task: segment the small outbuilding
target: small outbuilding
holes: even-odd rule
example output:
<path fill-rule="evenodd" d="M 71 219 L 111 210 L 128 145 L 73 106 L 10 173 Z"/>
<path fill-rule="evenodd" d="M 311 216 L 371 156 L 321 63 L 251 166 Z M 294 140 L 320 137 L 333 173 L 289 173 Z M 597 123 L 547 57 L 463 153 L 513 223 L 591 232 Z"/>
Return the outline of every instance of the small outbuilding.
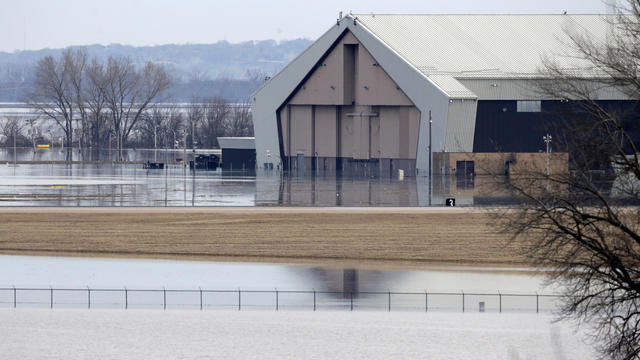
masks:
<path fill-rule="evenodd" d="M 217 137 L 222 153 L 222 159 L 221 166 L 222 170 L 235 171 L 254 171 L 256 167 L 256 160 L 255 137 Z"/>

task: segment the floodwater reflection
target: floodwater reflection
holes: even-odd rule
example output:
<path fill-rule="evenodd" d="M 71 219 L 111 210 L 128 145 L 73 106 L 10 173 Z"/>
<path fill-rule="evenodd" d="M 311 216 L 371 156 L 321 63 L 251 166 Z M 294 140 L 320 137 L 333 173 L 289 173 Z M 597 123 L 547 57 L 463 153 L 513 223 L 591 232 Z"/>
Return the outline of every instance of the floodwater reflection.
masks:
<path fill-rule="evenodd" d="M 194 173 L 180 164 L 170 164 L 162 170 L 143 169 L 141 164 L 17 164 L 0 164 L 0 204 L 6 206 L 314 206 L 322 207 L 341 206 L 443 206 L 446 198 L 456 198 L 456 206 L 487 205 L 512 201 L 508 196 L 488 190 L 492 185 L 491 178 L 476 177 L 473 186 L 458 186 L 456 178 L 436 177 L 430 190 L 429 177 L 381 178 L 356 178 L 325 175 L 298 177 L 275 171 L 251 173 L 244 172 L 200 171 Z"/>
<path fill-rule="evenodd" d="M 264 290 L 277 288 L 283 290 L 310 290 L 343 292 L 394 291 L 472 291 L 535 292 L 544 290 L 543 277 L 527 269 L 454 267 L 449 266 L 437 267 L 424 270 L 380 270 L 328 267 L 313 265 L 297 265 L 262 263 L 248 263 L 138 259 L 120 259 L 0 255 L 0 271 L 6 275 L 0 283 L 0 287 L 6 286 L 27 287 L 87 287 L 173 288 L 178 289 L 190 288 Z"/>
<path fill-rule="evenodd" d="M 492 177 L 459 178 L 448 176 L 434 176 L 432 183 L 424 176 L 399 178 L 374 176 L 350 176 L 327 173 L 288 174 L 277 170 L 239 171 L 192 171 L 183 165 L 182 158 L 192 159 L 193 152 L 181 150 L 123 150 L 122 158 L 135 163 L 89 162 L 96 158 L 115 160 L 113 152 L 106 150 L 92 153 L 58 149 L 39 151 L 24 148 L 16 150 L 15 159 L 18 163 L 14 165 L 14 149 L 0 149 L 0 205 L 12 206 L 279 206 L 443 206 L 446 198 L 456 198 L 456 206 L 489 205 L 514 201 L 504 192 L 496 191 Z M 168 164 L 163 170 L 144 170 L 141 163 L 155 158 Z M 84 161 L 75 163 L 62 163 L 68 153 L 72 153 L 72 158 Z"/>
<path fill-rule="evenodd" d="M 195 261 L 14 256 L 0 255 L 0 272 L 11 275 L 0 282 L 0 307 L 18 306 L 81 307 L 87 306 L 87 295 L 92 296 L 91 307 L 125 307 L 124 288 L 129 292 L 128 308 L 203 308 L 203 298 L 197 299 L 197 291 L 206 290 L 204 308 L 217 309 L 240 308 L 240 295 L 243 309 L 272 309 L 276 306 L 294 309 L 316 310 L 316 291 L 318 309 L 353 309 L 354 305 L 359 309 L 396 310 L 436 309 L 461 311 L 463 306 L 474 308 L 480 301 L 493 311 L 504 309 L 536 311 L 540 309 L 552 309 L 554 305 L 551 298 L 542 298 L 538 305 L 536 293 L 551 294 L 554 290 L 543 286 L 544 277 L 523 269 L 486 269 L 445 267 L 428 270 L 403 271 L 331 268 L 319 266 L 255 263 L 226 263 Z M 163 300 L 164 288 L 171 293 Z M 89 293 L 91 289 L 103 289 Z M 52 295 L 55 289 L 55 305 Z"/>

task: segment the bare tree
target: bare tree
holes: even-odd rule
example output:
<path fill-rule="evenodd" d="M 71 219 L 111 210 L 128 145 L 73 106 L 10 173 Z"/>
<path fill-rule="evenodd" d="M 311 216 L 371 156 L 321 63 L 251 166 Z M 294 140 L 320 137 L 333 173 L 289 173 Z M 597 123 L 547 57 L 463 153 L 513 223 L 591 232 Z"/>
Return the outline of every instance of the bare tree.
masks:
<path fill-rule="evenodd" d="M 203 121 L 205 112 L 206 112 L 205 107 L 201 100 L 194 98 L 190 103 L 187 112 L 186 116 L 186 120 L 187 124 L 185 124 L 188 135 L 187 142 L 187 146 L 195 150 L 195 135 L 196 131 L 199 127 L 201 122 Z"/>
<path fill-rule="evenodd" d="M 224 98 L 218 97 L 214 97 L 205 102 L 204 107 L 204 117 L 196 136 L 198 140 L 204 147 L 209 148 L 217 147 L 217 137 L 226 135 L 227 131 L 227 122 L 230 111 L 230 107 L 228 103 Z"/>
<path fill-rule="evenodd" d="M 0 134 L 3 138 L 2 144 L 6 147 L 10 147 L 14 146 L 14 137 L 15 139 L 15 144 L 20 147 L 29 146 L 29 140 L 24 133 L 24 129 L 27 123 L 23 119 L 11 118 L 1 122 L 0 130 Z"/>
<path fill-rule="evenodd" d="M 104 65 L 94 58 L 87 67 L 85 71 L 86 85 L 84 88 L 84 96 L 87 112 L 90 142 L 94 146 L 101 147 L 104 143 L 110 129 L 108 124 L 107 103 L 106 95 L 107 77 L 105 71 Z"/>
<path fill-rule="evenodd" d="M 86 49 L 82 48 L 75 51 L 70 48 L 63 50 L 62 55 L 63 67 L 67 69 L 69 91 L 73 102 L 72 103 L 80 122 L 80 127 L 79 138 L 77 139 L 79 147 L 82 148 L 86 144 L 87 120 L 87 110 L 85 101 L 83 97 L 85 95 L 84 86 L 85 71 L 88 60 L 88 55 Z"/>
<path fill-rule="evenodd" d="M 72 69 L 67 62 L 62 59 L 57 59 L 51 56 L 46 56 L 37 63 L 35 70 L 35 79 L 34 90 L 27 95 L 26 102 L 32 107 L 47 117 L 54 120 L 64 133 L 66 146 L 71 146 L 73 138 L 73 124 L 75 99 L 71 87 L 70 81 Z"/>
<path fill-rule="evenodd" d="M 568 32 L 574 49 L 592 75 L 586 78 L 551 61 L 546 62 L 541 79 L 538 83 L 540 91 L 552 98 L 563 99 L 564 109 L 556 114 L 557 133 L 553 142 L 570 153 L 568 171 L 551 173 L 546 169 L 533 169 L 505 180 L 504 185 L 523 201 L 520 205 L 496 213 L 495 220 L 522 245 L 522 251 L 535 264 L 550 271 L 550 280 L 559 285 L 565 294 L 561 316 L 579 320 L 593 336 L 603 359 L 636 359 L 640 357 L 640 209 L 640 163 L 637 146 L 640 140 L 640 123 L 638 103 L 640 96 L 640 0 L 628 0 L 629 8 L 619 10 L 619 15 L 607 18 L 611 25 L 610 41 L 603 43 L 574 32 Z M 621 104 L 598 101 L 601 89 L 615 90 L 627 95 L 631 101 Z"/>
<path fill-rule="evenodd" d="M 263 70 L 254 68 L 252 69 L 248 69 L 245 73 L 247 79 L 251 85 L 252 89 L 255 90 L 259 88 L 263 83 L 270 78 L 269 74 Z"/>
<path fill-rule="evenodd" d="M 252 117 L 250 109 L 250 105 L 247 103 L 241 103 L 239 104 L 234 104 L 231 109 L 228 121 L 228 127 L 227 135 L 232 136 L 244 137 L 249 136 L 253 136 L 253 124 Z"/>
<path fill-rule="evenodd" d="M 181 132 L 183 124 L 183 118 L 182 113 L 174 106 L 166 107 L 162 108 L 157 106 L 146 111 L 141 119 L 137 128 L 141 134 L 140 145 L 151 147 L 155 149 L 162 147 L 175 148 L 175 143 L 181 139 Z"/>
<path fill-rule="evenodd" d="M 106 71 L 106 84 L 104 88 L 104 95 L 112 122 L 113 129 L 117 140 L 116 146 L 120 154 L 132 130 L 152 101 L 170 86 L 170 78 L 162 66 L 149 62 L 138 72 L 129 58 L 118 58 L 110 57 L 107 62 Z"/>

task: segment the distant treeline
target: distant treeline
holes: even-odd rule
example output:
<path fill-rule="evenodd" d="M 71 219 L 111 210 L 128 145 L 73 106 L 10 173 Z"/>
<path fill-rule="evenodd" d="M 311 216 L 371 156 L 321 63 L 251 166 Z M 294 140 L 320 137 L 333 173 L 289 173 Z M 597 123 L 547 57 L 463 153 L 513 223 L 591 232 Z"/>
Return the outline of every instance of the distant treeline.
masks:
<path fill-rule="evenodd" d="M 128 57 L 109 56 L 105 60 L 90 55 L 85 48 L 63 50 L 59 56 L 46 56 L 37 61 L 33 69 L 33 84 L 24 95 L 24 100 L 37 116 L 10 116 L 0 122 L 0 140 L 4 146 L 35 146 L 40 142 L 63 143 L 67 147 L 77 147 L 83 149 L 116 148 L 119 155 L 124 147 L 135 147 L 171 148 L 178 147 L 216 147 L 218 136 L 253 136 L 253 126 L 248 102 L 232 103 L 220 96 L 203 96 L 195 85 L 188 104 L 168 101 L 175 78 L 171 76 L 166 65 L 148 61 L 142 65 L 137 65 Z M 260 71 L 247 71 L 247 81 L 257 87 L 264 79 Z M 202 79 L 192 79 L 190 83 L 202 86 L 217 83 Z"/>
<path fill-rule="evenodd" d="M 118 45 L 94 45 L 83 47 L 89 55 L 103 63 L 110 57 L 114 58 L 127 57 L 135 67 L 142 67 L 148 62 L 163 65 L 173 80 L 170 87 L 165 93 L 173 102 L 188 101 L 196 97 L 202 98 L 221 97 L 233 102 L 246 101 L 254 90 L 264 81 L 264 77 L 273 75 L 311 44 L 311 40 L 303 39 L 277 42 L 271 40 L 233 44 L 223 41 L 214 44 L 186 45 L 167 45 L 147 47 L 137 47 Z M 25 95 L 33 91 L 35 68 L 38 61 L 47 56 L 59 57 L 63 49 L 45 49 L 36 51 L 23 51 L 11 53 L 0 52 L 0 102 L 16 102 L 24 100 Z"/>

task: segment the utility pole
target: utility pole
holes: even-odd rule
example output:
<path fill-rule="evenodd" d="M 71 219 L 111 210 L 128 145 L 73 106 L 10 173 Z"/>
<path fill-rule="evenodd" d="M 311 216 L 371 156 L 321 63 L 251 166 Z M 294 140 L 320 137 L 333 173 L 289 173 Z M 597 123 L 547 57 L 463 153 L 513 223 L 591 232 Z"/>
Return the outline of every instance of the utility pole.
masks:
<path fill-rule="evenodd" d="M 17 131 L 16 127 L 14 127 L 13 132 L 13 139 L 14 157 L 14 167 L 18 166 L 17 165 L 17 161 L 16 144 L 16 135 Z"/>
<path fill-rule="evenodd" d="M 187 133 L 186 129 L 184 130 L 183 131 L 183 163 L 186 167 L 186 163 L 187 159 L 186 156 L 186 152 L 187 140 L 186 142 L 187 137 Z"/>
<path fill-rule="evenodd" d="M 154 124 L 154 162 L 158 163 L 157 162 L 157 126 L 158 125 Z"/>
<path fill-rule="evenodd" d="M 546 190 L 549 191 L 550 187 L 549 179 L 550 171 L 550 156 L 551 148 L 550 143 L 551 145 L 552 138 L 550 134 L 546 134 L 543 138 L 544 143 L 545 141 L 546 147 L 546 167 L 545 171 L 547 179 L 546 180 Z"/>
<path fill-rule="evenodd" d="M 429 111 L 429 171 L 429 206 L 433 205 L 432 204 L 432 178 L 433 180 L 432 173 L 432 114 L 430 109 Z"/>
<path fill-rule="evenodd" d="M 191 122 L 191 128 L 192 146 L 192 152 L 195 153 L 195 125 L 193 119 Z"/>
<path fill-rule="evenodd" d="M 552 136 L 549 134 L 545 134 L 547 135 L 543 136 L 543 141 L 545 142 L 546 146 L 546 176 L 550 176 L 550 157 L 551 147 L 550 145 L 552 140 Z"/>
<path fill-rule="evenodd" d="M 111 161 L 111 155 L 112 139 L 112 134 L 110 130 L 109 132 L 109 136 L 108 153 L 109 161 Z"/>

